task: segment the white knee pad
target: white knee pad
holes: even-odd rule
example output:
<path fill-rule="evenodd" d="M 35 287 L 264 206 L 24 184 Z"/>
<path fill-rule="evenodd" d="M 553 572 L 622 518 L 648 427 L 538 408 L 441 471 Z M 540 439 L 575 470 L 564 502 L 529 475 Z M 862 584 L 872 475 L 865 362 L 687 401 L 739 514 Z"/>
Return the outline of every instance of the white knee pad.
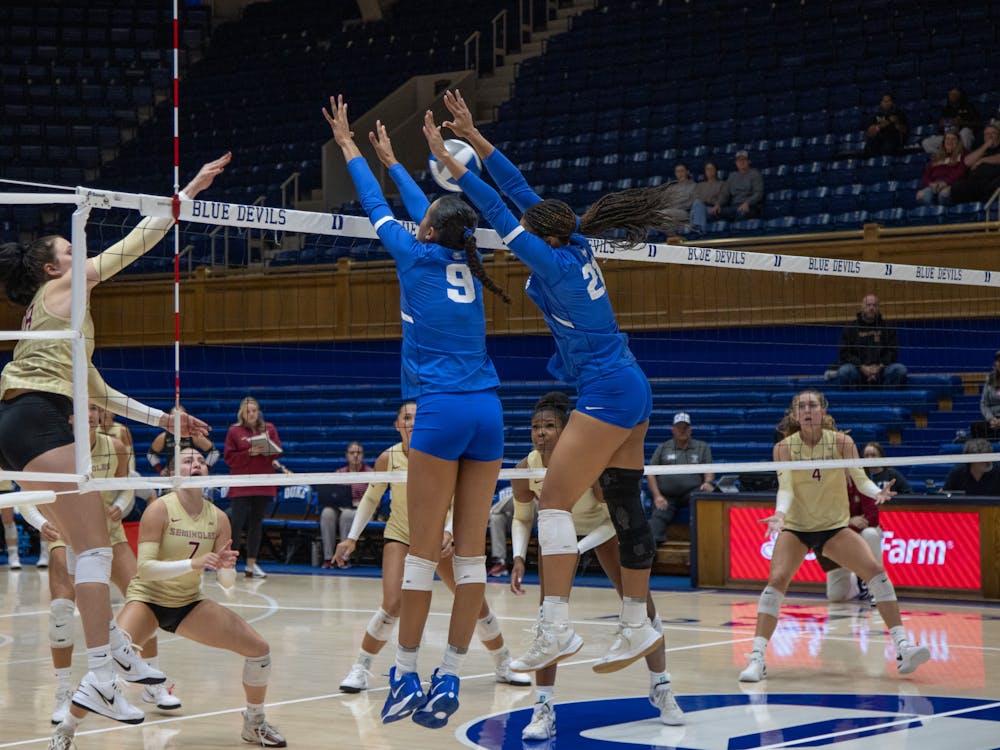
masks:
<path fill-rule="evenodd" d="M 373 616 L 366 627 L 366 632 L 376 640 L 382 642 L 386 642 L 391 638 L 394 627 L 399 617 L 392 616 L 380 608 Z"/>
<path fill-rule="evenodd" d="M 67 545 L 65 548 L 67 570 L 68 574 L 71 578 L 75 578 L 77 561 L 77 557 L 72 548 Z"/>
<path fill-rule="evenodd" d="M 113 558 L 112 547 L 100 547 L 83 551 L 77 554 L 75 585 L 90 583 L 109 584 Z"/>
<path fill-rule="evenodd" d="M 471 584 L 485 584 L 487 579 L 485 566 L 486 560 L 486 555 L 470 557 L 455 555 L 453 557 L 453 568 L 456 586 Z"/>
<path fill-rule="evenodd" d="M 577 542 L 575 528 L 571 513 L 567 511 L 548 509 L 539 510 L 537 524 L 540 551 L 542 555 L 577 554 Z"/>
<path fill-rule="evenodd" d="M 49 633 L 50 647 L 54 649 L 73 647 L 73 620 L 75 608 L 75 603 L 67 599 L 53 599 L 50 604 Z"/>
<path fill-rule="evenodd" d="M 878 527 L 867 527 L 861 531 L 861 537 L 868 545 L 872 552 L 875 559 L 881 565 L 883 560 L 882 547 L 882 530 Z"/>
<path fill-rule="evenodd" d="M 405 558 L 404 565 L 402 588 L 404 590 L 431 591 L 435 572 L 437 565 L 434 561 L 428 560 L 407 554 Z"/>
<path fill-rule="evenodd" d="M 268 683 L 271 672 L 271 659 L 270 654 L 259 657 L 250 657 L 245 660 L 243 675 L 243 684 L 252 687 L 266 687 Z"/>
<path fill-rule="evenodd" d="M 893 584 L 885 572 L 878 574 L 868 581 L 868 588 L 874 602 L 877 603 L 897 601 L 896 593 Z"/>
<path fill-rule="evenodd" d="M 492 611 L 485 617 L 477 620 L 476 631 L 477 636 L 481 642 L 488 642 L 494 640 L 502 634 L 499 620 Z"/>
<path fill-rule="evenodd" d="M 784 597 L 784 594 L 778 590 L 770 586 L 766 586 L 760 597 L 758 607 L 758 613 L 767 614 L 777 618 L 779 617 L 780 607 Z"/>
<path fill-rule="evenodd" d="M 826 588 L 827 599 L 832 602 L 843 602 L 855 598 L 858 592 L 853 573 L 844 568 L 838 568 L 827 573 Z"/>

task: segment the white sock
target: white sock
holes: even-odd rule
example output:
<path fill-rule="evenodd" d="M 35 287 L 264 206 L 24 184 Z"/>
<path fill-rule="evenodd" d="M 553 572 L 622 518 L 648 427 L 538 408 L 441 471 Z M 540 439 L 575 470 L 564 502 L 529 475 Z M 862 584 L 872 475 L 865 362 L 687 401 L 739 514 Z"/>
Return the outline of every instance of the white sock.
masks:
<path fill-rule="evenodd" d="M 397 649 L 395 663 L 397 673 L 402 674 L 417 671 L 418 649 L 408 649 L 398 644 Z"/>
<path fill-rule="evenodd" d="M 901 651 L 903 646 L 908 645 L 908 640 L 905 629 L 902 625 L 901 625 L 890 628 L 889 632 L 895 646 L 898 655 Z"/>
<path fill-rule="evenodd" d="M 536 686 L 536 703 L 550 702 L 554 700 L 554 686 Z"/>
<path fill-rule="evenodd" d="M 72 667 L 65 668 L 58 668 L 54 670 L 56 679 L 57 689 L 63 690 L 72 688 Z"/>
<path fill-rule="evenodd" d="M 123 630 L 117 626 L 116 622 L 112 619 L 109 626 L 109 640 L 112 650 L 116 651 L 125 647 L 129 642 Z"/>
<path fill-rule="evenodd" d="M 264 704 L 253 704 L 248 702 L 246 712 L 249 718 L 253 719 L 264 718 Z"/>
<path fill-rule="evenodd" d="M 446 648 L 442 662 L 439 669 L 440 673 L 458 676 L 465 657 L 469 649 L 460 649 L 449 644 Z"/>
<path fill-rule="evenodd" d="M 650 679 L 650 687 L 653 688 L 661 684 L 670 682 L 669 676 L 664 672 L 656 672 L 650 671 L 649 675 Z"/>
<path fill-rule="evenodd" d="M 569 620 L 569 604 L 568 597 L 549 596 L 545 596 L 542 604 L 543 622 L 558 625 L 568 624 Z"/>
<path fill-rule="evenodd" d="M 505 660 L 509 658 L 509 651 L 506 646 L 501 646 L 500 648 L 493 650 L 488 650 L 493 659 L 496 667 L 502 666 Z"/>
<path fill-rule="evenodd" d="M 624 597 L 622 604 L 620 620 L 623 624 L 630 625 L 641 625 L 646 619 L 646 599 L 641 599 L 630 597 Z"/>
<path fill-rule="evenodd" d="M 110 646 L 106 644 L 101 646 L 87 649 L 87 658 L 89 671 L 93 672 L 98 682 L 106 683 L 111 681 L 116 677 L 112 663 L 111 652 Z"/>
<path fill-rule="evenodd" d="M 769 639 L 762 637 L 755 637 L 753 640 L 752 652 L 759 653 L 763 655 L 766 650 L 767 644 L 768 646 Z"/>
<path fill-rule="evenodd" d="M 12 522 L 3 524 L 5 540 L 7 545 L 8 551 L 17 551 L 18 537 L 16 523 Z"/>
<path fill-rule="evenodd" d="M 371 664 L 375 655 L 367 652 L 362 649 L 360 649 L 355 663 L 362 665 L 366 670 L 370 669 Z"/>
<path fill-rule="evenodd" d="M 81 720 L 71 713 L 73 712 L 67 711 L 66 716 L 58 728 L 64 732 L 62 733 L 67 733 L 74 736 Z"/>

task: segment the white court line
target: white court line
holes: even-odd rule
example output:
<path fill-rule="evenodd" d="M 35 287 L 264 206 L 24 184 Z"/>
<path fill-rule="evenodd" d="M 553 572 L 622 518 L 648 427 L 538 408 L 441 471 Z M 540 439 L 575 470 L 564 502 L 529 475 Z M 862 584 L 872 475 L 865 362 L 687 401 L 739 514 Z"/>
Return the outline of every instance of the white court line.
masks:
<path fill-rule="evenodd" d="M 916 721 L 923 723 L 928 720 L 978 712 L 1000 707 L 1000 702 L 995 702 L 990 704 L 986 704 L 933 714 L 917 714 L 905 719 L 901 719 L 835 732 L 805 737 L 760 747 L 756 750 L 775 750 L 782 748 L 794 747 L 798 745 L 871 732 L 875 730 L 910 724 Z"/>

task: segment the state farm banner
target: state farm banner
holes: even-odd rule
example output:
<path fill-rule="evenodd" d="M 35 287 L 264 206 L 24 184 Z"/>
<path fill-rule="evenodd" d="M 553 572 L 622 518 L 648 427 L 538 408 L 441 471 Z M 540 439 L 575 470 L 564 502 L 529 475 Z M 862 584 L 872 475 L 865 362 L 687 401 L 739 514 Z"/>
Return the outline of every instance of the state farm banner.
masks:
<path fill-rule="evenodd" d="M 926 588 L 967 589 L 978 590 L 981 586 L 980 535 L 979 514 L 973 512 L 881 511 L 883 563 L 895 585 Z M 729 577 L 733 579 L 766 581 L 774 540 L 760 520 L 772 514 L 773 508 L 729 508 Z M 826 576 L 810 552 L 793 581 L 822 582 Z"/>

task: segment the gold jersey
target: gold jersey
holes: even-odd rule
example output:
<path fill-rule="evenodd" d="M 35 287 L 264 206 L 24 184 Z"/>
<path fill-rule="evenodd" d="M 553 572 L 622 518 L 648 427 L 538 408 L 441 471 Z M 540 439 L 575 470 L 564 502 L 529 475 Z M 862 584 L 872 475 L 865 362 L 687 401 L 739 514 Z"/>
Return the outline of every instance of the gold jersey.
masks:
<path fill-rule="evenodd" d="M 194 517 L 185 510 L 176 494 L 172 492 L 161 497 L 165 506 L 168 522 L 161 538 L 157 559 L 167 562 L 194 558 L 213 550 L 218 532 L 217 509 L 210 501 L 203 499 L 200 511 Z M 194 570 L 176 578 L 154 581 L 144 581 L 138 573 L 129 584 L 126 595 L 126 601 L 138 601 L 168 607 L 181 607 L 204 598 L 201 589 L 201 571 Z"/>
<path fill-rule="evenodd" d="M 578 536 L 585 536 L 610 520 L 610 515 L 606 504 L 598 500 L 592 488 L 588 488 L 571 509 L 575 530 Z M 544 468 L 542 457 L 538 450 L 533 450 L 526 459 L 528 467 L 534 469 Z M 543 479 L 529 479 L 529 487 L 536 497 L 540 498 L 543 483 Z"/>
<path fill-rule="evenodd" d="M 106 431 L 102 428 L 97 429 L 98 434 L 104 434 L 118 440 L 126 449 L 129 459 L 129 475 L 135 470 L 135 459 L 134 450 L 130 445 L 129 441 L 124 437 L 126 430 L 125 425 L 119 422 L 113 422 L 110 428 Z"/>
<path fill-rule="evenodd" d="M 408 501 L 406 482 L 394 482 L 389 484 L 390 490 L 390 515 L 384 533 L 384 538 L 398 541 L 409 545 L 409 530 L 407 505 Z M 388 450 L 388 462 L 387 471 L 408 471 L 408 457 L 401 442 L 391 446 Z M 384 483 L 381 490 L 384 492 Z"/>
<path fill-rule="evenodd" d="M 809 469 L 791 471 L 794 498 L 786 515 L 784 526 L 790 530 L 806 532 L 824 531 L 848 526 L 850 517 L 845 469 Z M 837 460 L 843 458 L 837 449 L 836 440 L 837 432 L 823 429 L 820 441 L 814 446 L 807 446 L 798 431 L 783 441 L 788 445 L 792 461 L 823 460 Z"/>

